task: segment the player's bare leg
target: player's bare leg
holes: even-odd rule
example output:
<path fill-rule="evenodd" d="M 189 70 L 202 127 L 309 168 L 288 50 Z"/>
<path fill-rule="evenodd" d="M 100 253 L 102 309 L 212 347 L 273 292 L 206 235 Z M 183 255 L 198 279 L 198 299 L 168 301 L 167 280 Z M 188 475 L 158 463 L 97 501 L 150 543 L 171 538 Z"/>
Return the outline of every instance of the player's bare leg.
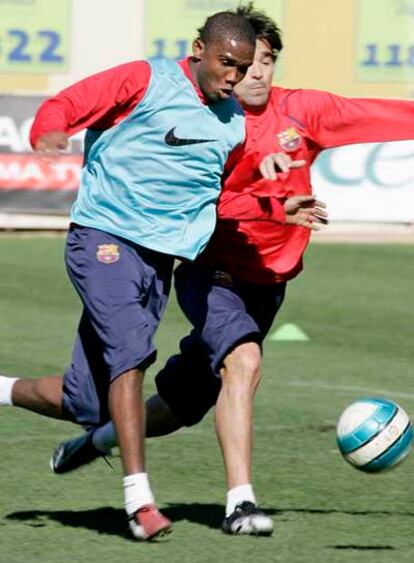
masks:
<path fill-rule="evenodd" d="M 255 342 L 240 344 L 224 359 L 224 367 L 221 372 L 222 382 L 222 387 L 217 401 L 215 419 L 216 423 L 216 430 L 223 456 L 225 466 L 228 489 L 226 511 L 226 517 L 223 523 L 223 531 L 234 534 L 259 534 L 270 535 L 273 530 L 273 522 L 257 508 L 255 496 L 251 485 L 253 437 L 253 405 L 254 397 L 260 378 L 261 350 Z"/>
<path fill-rule="evenodd" d="M 66 420 L 70 420 L 68 413 L 65 413 L 62 407 L 63 391 L 63 376 L 50 376 L 36 379 L 14 378 L 8 378 L 1 376 L 0 385 L 5 384 L 10 384 L 10 404 L 14 406 L 23 408 L 42 415 L 54 418 Z"/>
<path fill-rule="evenodd" d="M 150 539 L 170 530 L 171 523 L 155 507 L 154 500 L 145 469 L 144 435 L 145 431 L 145 412 L 143 396 L 143 385 L 144 373 L 136 368 L 120 375 L 111 384 L 109 394 L 109 409 L 118 439 L 124 472 L 125 507 L 130 519 L 130 528 L 134 536 L 138 539 Z"/>
<path fill-rule="evenodd" d="M 143 394 L 142 389 L 143 385 L 144 373 L 138 369 L 134 369 L 124 373 L 115 379 L 111 384 L 109 394 L 109 409 L 118 439 L 123 467 L 125 475 L 144 472 L 145 468 L 144 437 L 145 421 L 145 411 L 143 405 Z"/>
<path fill-rule="evenodd" d="M 238 486 L 250 483 L 251 479 L 251 464 L 253 441 L 253 403 L 254 395 L 260 379 L 260 367 L 261 355 L 259 346 L 255 343 L 244 343 L 235 348 L 224 360 L 224 367 L 221 372 L 222 386 L 216 406 L 216 430 L 224 458 L 228 489 L 231 489 Z"/>

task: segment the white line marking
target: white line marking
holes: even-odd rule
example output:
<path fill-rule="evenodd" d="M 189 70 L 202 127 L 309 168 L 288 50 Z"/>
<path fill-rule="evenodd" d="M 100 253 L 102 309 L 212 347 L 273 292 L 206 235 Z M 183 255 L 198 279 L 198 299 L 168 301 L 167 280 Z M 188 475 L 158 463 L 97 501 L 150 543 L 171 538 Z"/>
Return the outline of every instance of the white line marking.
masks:
<path fill-rule="evenodd" d="M 366 392 L 377 396 L 378 395 L 400 397 L 406 399 L 414 399 L 414 393 L 398 392 L 391 390 L 387 390 L 375 388 L 355 386 L 345 386 L 337 384 L 329 384 L 319 381 L 310 382 L 298 380 L 288 382 L 288 386 L 295 387 L 310 387 L 318 389 L 322 389 L 350 392 Z"/>

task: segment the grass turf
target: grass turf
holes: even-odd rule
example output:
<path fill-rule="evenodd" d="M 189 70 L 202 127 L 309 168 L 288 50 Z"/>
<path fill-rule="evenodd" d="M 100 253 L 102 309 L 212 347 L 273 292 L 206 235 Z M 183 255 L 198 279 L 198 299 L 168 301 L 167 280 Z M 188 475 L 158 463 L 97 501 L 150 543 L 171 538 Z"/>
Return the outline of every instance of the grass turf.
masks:
<path fill-rule="evenodd" d="M 412 270 L 414 246 L 312 245 L 307 255 L 305 272 L 289 285 L 286 303 L 274 326 L 295 322 L 310 338 L 309 342 L 270 342 L 266 343 L 262 385 L 257 394 L 254 484 L 263 508 L 274 517 L 276 528 L 273 538 L 227 537 L 218 530 L 223 514 L 225 487 L 222 464 L 214 434 L 211 414 L 199 426 L 147 442 L 148 467 L 158 502 L 166 514 L 174 520 L 174 533 L 168 539 L 152 544 L 138 544 L 129 539 L 124 519 L 120 464 L 116 459 L 114 473 L 101 461 L 78 472 L 60 478 L 51 474 L 47 464 L 53 445 L 79 431 L 75 426 L 8 407 L 0 410 L 0 562 L 18 563 L 121 561 L 188 563 L 241 561 L 297 563 L 318 562 L 412 562 L 414 555 L 414 456 L 409 457 L 399 469 L 380 475 L 364 475 L 343 462 L 335 446 L 335 422 L 344 407 L 359 396 L 379 394 L 395 399 L 414 416 L 413 363 L 413 333 L 414 319 Z M 13 236 L 0 238 L 0 372 L 31 377 L 62 372 L 69 358 L 80 307 L 63 269 L 63 239 L 17 238 Z M 173 299 L 158 334 L 159 361 L 147 375 L 147 394 L 153 391 L 153 374 L 166 358 L 176 350 L 177 339 L 188 327 Z"/>

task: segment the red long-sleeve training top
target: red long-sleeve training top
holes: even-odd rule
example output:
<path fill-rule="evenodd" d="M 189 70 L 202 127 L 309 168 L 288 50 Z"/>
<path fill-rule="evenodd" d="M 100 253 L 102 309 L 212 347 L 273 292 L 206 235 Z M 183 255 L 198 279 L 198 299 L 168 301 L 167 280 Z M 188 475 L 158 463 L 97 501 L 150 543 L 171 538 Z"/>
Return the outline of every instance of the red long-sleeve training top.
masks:
<path fill-rule="evenodd" d="M 258 171 L 248 166 L 248 158 L 238 164 L 227 178 L 219 201 L 218 210 L 220 218 L 215 232 L 205 251 L 197 260 L 247 281 L 263 284 L 289 280 L 302 270 L 302 258 L 310 238 L 310 231 L 303 227 L 277 224 L 269 220 L 263 221 L 266 212 L 271 216 L 271 204 L 277 197 L 283 202 L 288 196 L 312 193 L 310 178 L 310 166 L 322 150 L 349 144 L 414 139 L 414 102 L 407 100 L 346 98 L 321 91 L 309 90 L 295 90 L 273 87 L 269 102 L 263 111 L 253 113 L 246 110 L 247 142 L 247 154 L 258 152 L 264 156 L 271 152 L 287 151 L 292 158 L 306 160 L 305 166 L 280 175 L 278 180 L 273 182 L 261 180 Z M 275 218 L 280 220 L 280 209 Z"/>

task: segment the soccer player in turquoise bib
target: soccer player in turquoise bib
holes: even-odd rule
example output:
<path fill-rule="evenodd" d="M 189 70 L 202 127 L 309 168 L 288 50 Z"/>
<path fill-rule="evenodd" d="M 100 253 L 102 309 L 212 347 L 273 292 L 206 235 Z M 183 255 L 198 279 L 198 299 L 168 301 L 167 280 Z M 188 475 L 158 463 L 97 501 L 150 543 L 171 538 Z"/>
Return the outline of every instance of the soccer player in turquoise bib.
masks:
<path fill-rule="evenodd" d="M 85 157 L 79 193 L 72 210 L 65 257 L 69 276 L 83 303 L 83 310 L 70 367 L 65 374 L 62 393 L 61 379 L 45 381 L 37 386 L 26 380 L 9 381 L 13 388 L 0 393 L 12 393 L 14 404 L 45 414 L 65 418 L 88 425 L 112 419 L 119 442 L 124 473 L 125 505 L 132 533 L 139 539 L 150 539 L 170 530 L 170 522 L 156 508 L 145 467 L 144 450 L 145 416 L 142 394 L 144 371 L 155 359 L 153 336 L 166 306 L 174 258 L 195 259 L 205 246 L 215 228 L 216 208 L 224 166 L 240 151 L 245 139 L 245 120 L 239 104 L 232 95 L 233 88 L 244 76 L 254 57 L 255 35 L 247 19 L 233 13 L 221 12 L 208 18 L 193 46 L 193 56 L 179 63 L 165 60 L 132 62 L 87 78 L 46 101 L 38 111 L 31 132 L 31 142 L 35 151 L 53 156 L 67 147 L 69 136 L 86 127 Z M 92 374 L 91 356 L 95 349 L 102 351 L 103 369 Z"/>
<path fill-rule="evenodd" d="M 147 400 L 147 435 L 152 436 L 167 434 L 183 426 L 196 424 L 217 403 L 216 419 L 227 470 L 228 486 L 226 513 L 222 528 L 228 533 L 239 534 L 272 533 L 272 520 L 258 509 L 251 482 L 251 415 L 253 398 L 260 377 L 261 345 L 283 300 L 286 283 L 301 271 L 303 255 L 309 241 L 311 227 L 324 219 L 322 209 L 303 214 L 298 226 L 282 224 L 291 222 L 289 203 L 297 196 L 312 193 L 309 168 L 317 155 L 326 148 L 360 142 L 388 141 L 414 138 L 414 102 L 407 100 L 353 99 L 313 90 L 293 90 L 272 86 L 274 63 L 282 45 L 277 27 L 271 19 L 251 8 L 240 10 L 251 22 L 258 38 L 254 64 L 250 67 L 246 77 L 235 90 L 246 112 L 248 134 L 246 155 L 226 179 L 218 207 L 219 220 L 213 237 L 196 263 L 180 265 L 176 275 L 177 293 L 183 308 L 196 330 L 181 342 L 181 353 L 171 358 L 155 379 L 159 394 Z M 117 442 L 109 424 L 93 432 L 62 444 L 56 450 L 53 467 L 56 472 L 66 472 L 92 460 Z M 262 165 L 276 181 L 262 180 L 248 159 L 256 150 L 265 155 Z M 311 208 L 318 203 L 309 199 Z M 231 428 L 227 434 L 222 430 L 227 426 Z"/>

